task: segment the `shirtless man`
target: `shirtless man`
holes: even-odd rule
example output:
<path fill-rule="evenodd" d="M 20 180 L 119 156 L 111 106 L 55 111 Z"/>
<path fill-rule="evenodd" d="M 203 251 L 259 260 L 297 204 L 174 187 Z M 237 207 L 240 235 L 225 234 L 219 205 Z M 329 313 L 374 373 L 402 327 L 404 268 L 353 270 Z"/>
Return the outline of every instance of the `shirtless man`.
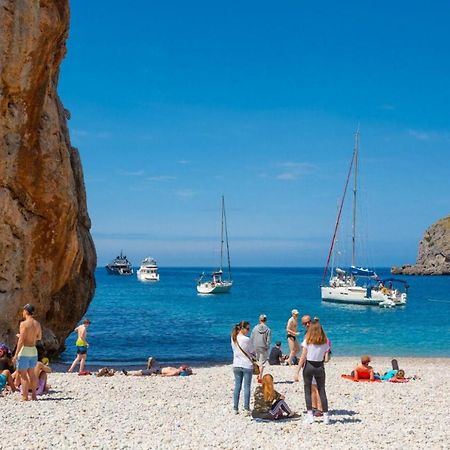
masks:
<path fill-rule="evenodd" d="M 32 400 L 37 400 L 36 393 L 37 381 L 35 373 L 35 368 L 37 364 L 38 356 L 36 346 L 36 342 L 42 338 L 42 332 L 40 323 L 33 318 L 35 308 L 32 304 L 28 304 L 23 307 L 23 316 L 24 320 L 20 323 L 19 336 L 16 352 L 13 360 L 20 375 L 22 387 L 22 401 L 29 401 L 28 393 L 31 389 L 31 396 Z"/>
<path fill-rule="evenodd" d="M 78 326 L 74 331 L 78 333 L 78 337 L 76 343 L 77 352 L 77 356 L 68 370 L 69 374 L 73 371 L 78 362 L 80 363 L 79 374 L 84 372 L 85 365 L 87 357 L 87 350 L 89 346 L 87 340 L 87 332 L 90 322 L 88 319 L 85 319 L 82 325 Z"/>
<path fill-rule="evenodd" d="M 287 362 L 290 367 L 292 364 L 292 359 L 300 352 L 300 347 L 296 337 L 300 334 L 297 330 L 298 328 L 298 317 L 299 313 L 297 309 L 293 309 L 291 313 L 292 317 L 288 320 L 286 329 L 287 333 L 287 338 L 290 351 L 289 357 Z"/>

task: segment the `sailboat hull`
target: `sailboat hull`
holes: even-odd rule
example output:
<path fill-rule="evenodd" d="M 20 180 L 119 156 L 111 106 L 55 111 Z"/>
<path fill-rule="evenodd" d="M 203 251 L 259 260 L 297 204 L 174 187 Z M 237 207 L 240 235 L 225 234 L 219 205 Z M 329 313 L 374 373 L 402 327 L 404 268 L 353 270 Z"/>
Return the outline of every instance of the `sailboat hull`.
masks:
<path fill-rule="evenodd" d="M 366 288 L 355 286 L 330 287 L 324 286 L 321 289 L 321 296 L 323 301 L 338 303 L 353 304 L 376 306 L 379 306 L 380 302 L 384 301 L 386 298 L 381 292 L 372 290 L 369 298 L 367 295 L 368 293 Z"/>
<path fill-rule="evenodd" d="M 198 293 L 203 294 L 215 294 L 228 293 L 231 289 L 233 283 L 231 282 L 221 281 L 223 282 L 218 283 L 208 282 L 202 283 L 198 283 L 197 285 L 197 289 Z"/>

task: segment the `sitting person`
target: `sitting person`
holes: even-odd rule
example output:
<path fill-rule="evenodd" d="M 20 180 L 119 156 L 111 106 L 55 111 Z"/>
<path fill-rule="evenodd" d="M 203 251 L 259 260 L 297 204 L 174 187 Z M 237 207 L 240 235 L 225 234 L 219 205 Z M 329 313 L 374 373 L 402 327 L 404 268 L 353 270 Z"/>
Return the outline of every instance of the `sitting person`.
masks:
<path fill-rule="evenodd" d="M 50 386 L 47 384 L 48 374 L 52 373 L 52 369 L 48 366 L 49 362 L 48 358 L 40 356 L 39 355 L 39 359 L 34 369 L 35 377 L 37 381 L 36 395 L 42 395 L 48 391 Z M 22 390 L 21 383 L 20 375 L 18 371 L 16 371 L 13 376 L 15 385 L 18 389 Z"/>
<path fill-rule="evenodd" d="M 37 395 L 41 395 L 49 391 L 49 385 L 47 384 L 48 374 L 52 373 L 52 369 L 48 366 L 49 362 L 48 358 L 44 357 L 37 364 L 35 368 L 35 375 L 38 381 L 38 385 L 36 393 Z"/>
<path fill-rule="evenodd" d="M 262 385 L 258 385 L 255 390 L 254 397 L 254 407 L 252 411 L 252 417 L 257 418 L 271 420 L 276 420 L 283 417 L 292 417 L 294 414 L 285 402 L 285 397 L 278 393 L 274 388 L 272 375 L 267 374 L 262 377 Z"/>
<path fill-rule="evenodd" d="M 271 349 L 269 357 L 269 365 L 280 365 L 285 362 L 285 358 L 282 353 L 281 347 L 281 343 L 279 340 L 272 349 Z"/>
<path fill-rule="evenodd" d="M 355 368 L 351 373 L 355 381 L 362 379 L 374 381 L 374 371 L 372 367 L 368 364 L 371 362 L 370 356 L 366 355 L 361 356 L 361 361 Z"/>
<path fill-rule="evenodd" d="M 186 365 L 182 365 L 178 367 L 162 367 L 153 357 L 149 357 L 147 365 L 147 369 L 143 370 L 132 371 L 122 370 L 125 375 L 132 376 L 144 376 L 159 375 L 168 377 L 171 376 L 187 376 L 192 375 L 192 368 Z"/>
<path fill-rule="evenodd" d="M 5 369 L 5 370 L 0 371 L 0 394 L 6 386 L 10 386 L 9 387 L 13 393 L 17 390 L 16 389 L 14 382 L 14 381 L 9 370 Z"/>
<path fill-rule="evenodd" d="M 0 345 L 0 393 L 8 385 L 13 392 L 16 390 L 13 379 L 12 374 L 15 370 L 12 364 L 11 358 L 12 356 L 11 352 L 9 348 L 6 344 L 2 343 Z"/>

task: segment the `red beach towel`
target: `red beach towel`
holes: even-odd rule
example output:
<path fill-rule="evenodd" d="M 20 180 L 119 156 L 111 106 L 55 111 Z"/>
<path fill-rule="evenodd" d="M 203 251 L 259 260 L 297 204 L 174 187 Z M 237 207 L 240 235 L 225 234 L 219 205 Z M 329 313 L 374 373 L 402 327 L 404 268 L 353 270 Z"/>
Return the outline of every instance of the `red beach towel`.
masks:
<path fill-rule="evenodd" d="M 355 380 L 352 375 L 346 374 L 342 374 L 341 377 L 348 380 L 356 382 L 381 382 L 381 380 L 377 379 L 372 380 L 368 379 L 363 379 Z"/>

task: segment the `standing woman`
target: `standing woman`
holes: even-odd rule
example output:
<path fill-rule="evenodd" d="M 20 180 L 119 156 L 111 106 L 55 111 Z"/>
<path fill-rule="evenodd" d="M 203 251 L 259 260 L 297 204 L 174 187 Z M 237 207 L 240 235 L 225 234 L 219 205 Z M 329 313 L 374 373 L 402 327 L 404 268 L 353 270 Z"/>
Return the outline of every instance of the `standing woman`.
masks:
<path fill-rule="evenodd" d="M 250 323 L 246 321 L 242 321 L 233 328 L 231 335 L 231 344 L 233 352 L 233 370 L 235 382 L 233 398 L 233 405 L 235 413 L 238 414 L 239 410 L 239 401 L 242 384 L 244 384 L 244 409 L 246 415 L 250 415 L 250 392 L 253 369 L 252 358 L 255 358 L 255 350 L 252 342 L 248 335 L 250 328 Z"/>
<path fill-rule="evenodd" d="M 323 410 L 323 424 L 329 424 L 328 403 L 325 388 L 325 373 L 324 362 L 328 362 L 330 347 L 326 336 L 322 327 L 319 322 L 312 322 L 302 343 L 303 351 L 298 365 L 297 374 L 297 378 L 302 366 L 303 370 L 304 388 L 307 411 L 307 415 L 305 422 L 310 424 L 314 422 L 311 391 L 312 391 L 312 380 L 314 376 L 317 383 L 317 387 Z"/>

